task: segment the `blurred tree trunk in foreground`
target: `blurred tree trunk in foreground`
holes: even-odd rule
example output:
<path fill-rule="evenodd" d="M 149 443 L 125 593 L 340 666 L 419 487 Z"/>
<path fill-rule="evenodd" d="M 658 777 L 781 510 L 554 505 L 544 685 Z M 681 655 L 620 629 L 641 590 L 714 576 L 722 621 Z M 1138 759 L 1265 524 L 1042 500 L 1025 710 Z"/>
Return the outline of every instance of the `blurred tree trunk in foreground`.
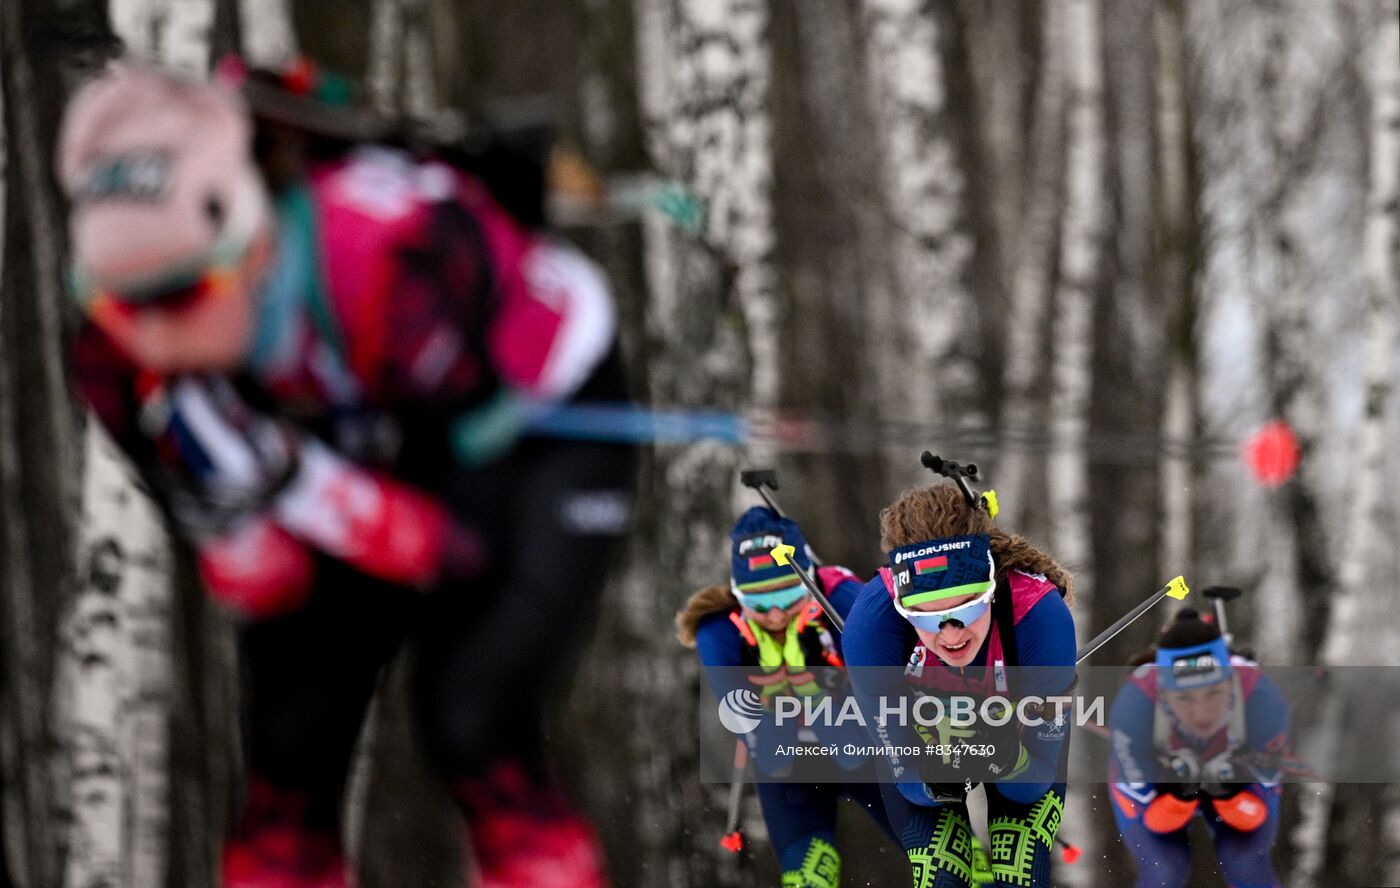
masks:
<path fill-rule="evenodd" d="M 60 344 L 71 313 L 62 283 L 63 223 L 50 163 L 60 108 L 78 76 L 110 52 L 111 43 L 99 3 L 13 0 L 0 6 L 0 254 L 0 604 L 4 641 L 0 648 L 0 746 L 3 750 L 3 839 L 14 876 L 22 886 L 57 885 L 67 837 L 62 827 L 73 810 L 62 769 L 51 755 L 55 743 L 73 739 L 53 734 L 55 663 L 70 652 L 56 632 L 61 614 L 72 603 L 75 589 L 72 555 L 79 505 L 83 431 L 68 391 Z"/>

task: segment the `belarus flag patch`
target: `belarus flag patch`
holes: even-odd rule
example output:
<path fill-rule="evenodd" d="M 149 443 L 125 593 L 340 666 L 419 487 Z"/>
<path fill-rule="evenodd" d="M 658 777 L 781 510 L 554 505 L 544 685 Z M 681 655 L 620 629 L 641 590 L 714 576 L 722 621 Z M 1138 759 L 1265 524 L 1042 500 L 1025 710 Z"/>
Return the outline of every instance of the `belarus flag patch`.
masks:
<path fill-rule="evenodd" d="M 748 566 L 749 570 L 757 570 L 776 566 L 775 560 L 771 554 L 751 557 L 748 560 Z"/>
<path fill-rule="evenodd" d="M 915 561 L 914 566 L 916 575 L 922 575 L 946 570 L 948 566 L 947 556 L 938 556 Z"/>

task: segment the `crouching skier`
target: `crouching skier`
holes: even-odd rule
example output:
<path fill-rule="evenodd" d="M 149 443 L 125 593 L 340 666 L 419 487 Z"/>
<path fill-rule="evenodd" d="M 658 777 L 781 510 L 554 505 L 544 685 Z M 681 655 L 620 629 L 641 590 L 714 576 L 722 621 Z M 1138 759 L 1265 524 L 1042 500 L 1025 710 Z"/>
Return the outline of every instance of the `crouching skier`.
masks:
<path fill-rule="evenodd" d="M 1071 577 L 1056 561 L 1024 539 L 997 528 L 983 505 L 972 505 L 956 486 L 942 483 L 908 490 L 881 513 L 881 538 L 891 560 L 863 589 L 846 622 L 845 651 L 852 681 L 868 726 L 878 743 L 891 748 L 891 779 L 881 784 L 891 822 L 911 862 L 915 888 L 960 888 L 974 884 L 974 842 L 964 797 L 976 782 L 986 784 L 993 885 L 1050 887 L 1052 851 L 1064 807 L 1068 719 L 1047 717 L 1023 728 L 1014 717 L 1003 723 L 951 724 L 951 708 L 927 733 L 915 719 L 920 710 L 932 722 L 939 711 L 918 703 L 898 709 L 895 702 L 929 695 L 941 702 L 961 696 L 977 702 L 991 697 L 1052 696 L 1066 693 L 1074 684 L 1075 638 L 1070 610 Z"/>
<path fill-rule="evenodd" d="M 540 717 L 562 683 L 602 586 L 608 557 L 629 510 L 634 453 L 621 445 L 532 439 L 519 430 L 519 402 L 623 397 L 608 289 L 597 269 L 574 249 L 515 224 L 473 179 L 445 165 L 380 148 L 355 148 L 316 160 L 271 194 L 250 154 L 253 133 L 247 109 L 231 91 L 120 63 L 82 90 L 66 113 L 59 156 L 60 178 L 70 198 L 75 290 L 90 319 L 73 344 L 74 376 L 81 395 L 142 472 L 181 538 L 193 545 L 209 592 L 239 615 L 248 738 L 246 803 L 221 856 L 224 888 L 335 888 L 346 885 L 339 812 L 351 751 L 381 670 L 404 642 L 412 644 L 414 712 L 432 762 L 467 817 L 479 885 L 502 888 L 603 887 L 603 861 L 593 829 L 565 800 L 543 767 Z"/>
<path fill-rule="evenodd" d="M 1278 828 L 1279 760 L 1288 743 L 1288 707 L 1277 685 L 1252 661 L 1232 655 L 1218 627 L 1201 619 L 1195 610 L 1182 609 L 1154 647 L 1134 660 L 1135 667 L 1117 695 L 1109 714 L 1115 755 L 1110 764 L 1111 797 L 1120 834 L 1137 862 L 1137 888 L 1178 888 L 1186 884 L 1190 865 L 1188 830 L 1193 819 L 1202 818 L 1213 837 L 1218 860 L 1231 888 L 1272 888 L 1281 884 L 1269 859 Z"/>
<path fill-rule="evenodd" d="M 760 776 L 757 791 L 770 840 L 780 862 L 783 888 L 838 888 L 842 861 L 835 834 L 838 801 L 844 796 L 859 804 L 892 839 L 877 784 L 857 781 L 862 768 L 875 775 L 863 756 L 839 754 L 834 765 L 848 771 L 840 782 L 802 782 L 801 769 L 815 763 L 780 753 L 778 748 L 813 741 L 839 748 L 853 742 L 868 746 L 859 725 L 842 725 L 838 716 L 849 693 L 839 635 L 790 567 L 779 565 L 771 553 L 780 544 L 794 547 L 793 559 L 805 570 L 812 571 L 812 555 L 797 524 L 766 507 L 751 507 L 732 528 L 732 572 L 730 585 L 710 587 L 694 594 L 676 618 L 680 642 L 697 650 L 708 680 L 719 700 L 745 687 L 763 701 L 764 719 L 743 738 Z M 863 583 L 844 566 L 816 567 L 815 578 L 839 615 L 845 616 Z M 830 696 L 832 718 L 805 726 L 796 718 L 774 718 L 774 702 L 783 697 L 814 701 Z"/>

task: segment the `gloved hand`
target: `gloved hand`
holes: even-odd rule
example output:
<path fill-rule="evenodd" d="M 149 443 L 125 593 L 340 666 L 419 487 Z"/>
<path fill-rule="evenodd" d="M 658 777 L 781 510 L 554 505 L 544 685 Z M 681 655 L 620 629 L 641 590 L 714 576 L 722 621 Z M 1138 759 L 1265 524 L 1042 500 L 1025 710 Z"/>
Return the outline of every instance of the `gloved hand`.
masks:
<path fill-rule="evenodd" d="M 1028 755 L 1021 741 L 1019 728 L 1014 718 L 1003 724 L 994 724 L 981 720 L 980 715 L 971 724 L 955 724 L 947 717 L 931 728 L 918 727 L 927 745 L 942 748 L 926 751 L 920 766 L 922 776 L 928 783 L 993 782 L 1011 777 L 1023 770 L 1028 762 Z"/>
<path fill-rule="evenodd" d="M 293 426 L 250 410 L 226 380 L 216 377 L 183 377 L 168 385 L 162 395 L 149 400 L 142 420 L 170 468 L 172 510 L 183 531 L 198 543 L 225 538 L 264 513 L 288 534 L 375 577 L 406 585 L 425 586 L 442 577 L 467 577 L 480 571 L 486 556 L 475 532 L 455 521 L 437 501 L 409 487 L 370 472 L 344 458 L 312 436 L 299 434 Z"/>
<path fill-rule="evenodd" d="M 914 804 L 929 807 L 952 803 L 961 803 L 966 800 L 968 789 L 965 783 L 927 783 L 919 781 L 899 781 L 896 786 L 901 795 Z"/>
<path fill-rule="evenodd" d="M 970 727 L 974 734 L 966 740 L 969 751 L 962 754 L 959 766 L 965 775 L 972 775 L 973 779 L 988 782 L 1007 779 L 1024 770 L 1028 764 L 1028 754 L 1021 742 L 1019 727 L 1014 719 L 1006 724 L 996 725 L 979 722 Z"/>
<path fill-rule="evenodd" d="M 1170 794 L 1182 799 L 1193 799 L 1200 793 L 1201 765 L 1196 755 L 1191 749 L 1176 749 L 1160 757 L 1159 761 L 1168 779 L 1159 786 L 1159 791 Z"/>
<path fill-rule="evenodd" d="M 1268 819 L 1269 813 L 1268 806 L 1259 796 L 1245 787 L 1229 795 L 1211 799 L 1210 803 L 1221 820 L 1230 827 L 1241 832 L 1254 832 Z"/>
<path fill-rule="evenodd" d="M 1183 798 L 1159 786 L 1159 795 L 1148 804 L 1143 814 L 1143 824 L 1149 830 L 1158 834 L 1167 834 L 1185 828 L 1197 811 L 1200 803 L 1196 798 Z"/>
<path fill-rule="evenodd" d="M 197 543 L 197 563 L 206 588 L 213 598 L 239 615 L 255 619 L 265 619 L 301 608 L 310 597 L 315 564 L 310 549 L 265 516 L 256 516 L 222 536 Z"/>
<path fill-rule="evenodd" d="M 155 444 L 173 516 L 184 534 L 195 541 L 223 537 L 267 507 L 298 470 L 298 439 L 288 425 L 250 410 L 228 381 L 221 377 L 189 376 L 177 378 L 154 390 L 144 401 L 141 412 L 142 428 Z"/>
<path fill-rule="evenodd" d="M 1201 768 L 1202 792 L 1214 798 L 1222 799 L 1234 796 L 1247 787 L 1249 780 L 1247 767 L 1237 763 L 1234 751 L 1221 753 L 1207 761 Z"/>
<path fill-rule="evenodd" d="M 292 535 L 370 575 L 396 583 L 424 587 L 441 578 L 466 578 L 481 572 L 485 562 L 485 549 L 475 531 L 456 521 L 440 503 L 420 491 L 364 469 L 339 455 L 316 439 L 308 436 L 301 443 L 299 469 L 271 504 L 276 522 Z"/>

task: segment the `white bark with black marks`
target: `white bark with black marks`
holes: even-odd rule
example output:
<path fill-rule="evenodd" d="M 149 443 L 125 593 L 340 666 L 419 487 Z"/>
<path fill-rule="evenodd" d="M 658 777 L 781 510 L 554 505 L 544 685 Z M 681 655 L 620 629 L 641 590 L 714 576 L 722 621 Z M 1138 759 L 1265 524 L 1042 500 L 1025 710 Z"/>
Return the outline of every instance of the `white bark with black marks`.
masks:
<path fill-rule="evenodd" d="M 370 17 L 369 54 L 366 77 L 369 101 L 380 112 L 390 112 L 397 108 L 401 79 L 401 57 L 398 50 L 403 41 L 403 12 L 400 0 L 372 0 Z"/>
<path fill-rule="evenodd" d="M 1203 253 L 1206 267 L 1203 381 L 1209 422 L 1243 437 L 1273 417 L 1290 423 L 1303 446 L 1298 475 L 1276 489 L 1263 490 L 1218 466 L 1215 501 L 1234 513 L 1217 537 L 1235 543 L 1233 573 L 1255 589 L 1253 635 L 1244 639 L 1268 661 L 1306 664 L 1319 655 L 1338 578 L 1336 550 L 1346 518 L 1345 497 L 1335 495 L 1336 468 L 1352 444 L 1337 411 L 1363 372 L 1350 361 L 1363 347 L 1356 323 L 1364 302 L 1364 281 L 1356 258 L 1362 251 L 1364 180 L 1362 122 L 1349 77 L 1358 51 L 1343 29 L 1346 4 L 1324 0 L 1274 0 L 1242 3 L 1213 0 L 1186 5 L 1199 114 L 1194 117 L 1207 241 Z M 1301 786 L 1284 805 L 1299 804 L 1304 818 L 1298 828 L 1281 835 L 1280 853 L 1299 884 L 1312 884 L 1325 870 L 1333 796 L 1329 785 Z M 1341 750 L 1341 726 L 1349 716 L 1334 695 L 1309 713 L 1309 722 L 1321 725 L 1310 748 L 1298 750 L 1308 760 L 1327 761 Z M 1204 557 L 1213 543 L 1202 536 Z"/>
<path fill-rule="evenodd" d="M 635 3 L 639 95 L 647 147 L 657 170 L 694 198 L 704 215 L 694 220 L 649 213 L 643 219 L 649 395 L 655 403 L 703 404 L 723 409 L 770 408 L 778 398 L 778 349 L 781 326 L 774 290 L 766 5 L 748 0 L 639 0 Z M 666 519 L 642 523 L 620 583 L 619 633 L 636 652 L 635 693 L 660 702 L 692 673 L 693 663 L 669 661 L 670 634 L 658 631 L 687 593 L 715 581 L 727 543 L 724 533 L 731 521 L 738 451 L 717 441 L 659 451 L 654 468 L 656 493 L 640 507 Z M 635 775 L 646 807 L 635 814 L 650 835 L 632 865 L 644 881 L 686 886 L 734 884 L 735 873 L 692 874 L 686 861 L 709 852 L 711 840 L 692 833 L 671 809 L 675 805 L 724 805 L 720 794 L 700 785 L 674 786 L 674 772 L 696 767 L 696 747 L 684 744 L 668 749 L 664 758 Z M 665 704 L 666 717 L 688 721 L 693 710 L 690 699 Z M 634 761 L 656 759 L 655 750 L 637 746 Z M 660 671 L 639 664 L 671 662 Z"/>
<path fill-rule="evenodd" d="M 1050 413 L 1051 452 L 1047 475 L 1053 553 L 1075 574 L 1077 632 L 1083 639 L 1093 634 L 1094 579 L 1091 541 L 1088 463 L 1089 403 L 1092 382 L 1093 310 L 1102 261 L 1106 208 L 1105 204 L 1106 156 L 1102 11 L 1099 0 L 1062 0 L 1067 86 L 1065 199 L 1052 324 L 1052 350 Z M 1083 794 L 1071 794 L 1066 807 L 1066 822 L 1083 824 L 1083 850 L 1088 860 L 1098 860 L 1093 799 Z M 1091 884 L 1089 873 L 1071 868 L 1066 880 L 1072 884 Z"/>
<path fill-rule="evenodd" d="M 1063 7 L 1055 2 L 1043 6 L 1042 49 L 1029 151 L 1027 190 L 1021 205 L 1022 221 L 1014 240 L 1006 357 L 1003 374 L 1002 443 L 996 478 L 1004 524 L 1009 527 L 1023 528 L 1033 449 L 1024 439 L 1039 432 L 1046 420 L 1042 390 L 1047 351 L 1046 320 L 1050 313 L 1051 284 L 1056 264 L 1055 246 L 1062 208 L 1064 160 L 1066 42 L 1063 33 Z"/>
<path fill-rule="evenodd" d="M 952 429 L 978 420 L 978 371 L 971 352 L 962 341 L 973 337 L 975 306 L 964 277 L 975 246 L 965 224 L 964 195 L 968 185 L 957 144 L 948 126 L 948 83 L 935 13 L 917 0 L 867 0 L 862 4 L 868 83 L 882 150 L 883 195 L 894 251 L 896 294 L 892 305 L 872 307 L 872 322 L 880 342 L 876 368 L 888 400 L 885 415 L 933 422 Z"/>
<path fill-rule="evenodd" d="M 274 68 L 284 67 L 298 55 L 298 44 L 291 16 L 290 0 L 241 0 L 239 6 L 242 47 L 243 55 L 252 66 Z"/>
<path fill-rule="evenodd" d="M 370 15 L 369 56 L 366 76 L 370 101 L 378 110 L 419 120 L 429 120 L 438 110 L 431 8 L 427 0 L 373 0 Z"/>
<path fill-rule="evenodd" d="M 1156 44 L 1156 153 L 1158 249 L 1156 282 L 1161 289 L 1157 297 L 1167 304 L 1164 317 L 1166 388 L 1162 428 L 1165 451 L 1160 462 L 1162 562 L 1167 573 L 1193 575 L 1193 452 L 1197 410 L 1195 333 L 1193 329 L 1195 289 L 1188 246 L 1194 238 L 1189 175 L 1191 138 L 1188 126 L 1182 10 L 1177 2 L 1158 3 L 1154 11 L 1154 33 Z"/>
<path fill-rule="evenodd" d="M 1093 581 L 1090 530 L 1087 444 L 1092 375 L 1092 322 L 1097 283 L 1101 273 L 1105 218 L 1105 135 L 1101 25 L 1102 11 L 1098 0 L 1063 0 L 1065 56 L 1068 67 L 1066 198 L 1054 302 L 1052 384 L 1050 403 L 1051 461 L 1048 474 L 1052 527 L 1052 546 L 1057 558 L 1074 572 L 1077 604 L 1084 614 L 1092 610 Z"/>
<path fill-rule="evenodd" d="M 1339 568 L 1339 595 L 1334 598 L 1332 619 L 1322 656 L 1323 663 L 1339 666 L 1361 647 L 1395 657 L 1395 650 L 1386 646 L 1368 630 L 1382 616 L 1387 593 L 1378 571 L 1373 573 L 1383 492 L 1387 421 L 1394 388 L 1394 361 L 1397 303 L 1400 298 L 1400 271 L 1396 267 L 1400 248 L 1400 23 L 1395 0 L 1390 0 L 1369 50 L 1371 81 L 1369 188 L 1365 241 L 1365 261 L 1368 285 L 1363 328 L 1365 332 L 1364 407 L 1356 437 L 1347 522 Z"/>
<path fill-rule="evenodd" d="M 22 215 L 19 223 L 0 227 L 0 238 L 22 225 L 26 252 L 5 256 L 0 271 L 15 289 L 6 291 L 0 307 L 0 331 L 7 343 L 0 351 L 0 564 L 0 591 L 4 591 L 5 643 L 0 662 L 9 691 L 3 703 L 4 727 L 5 830 L 0 836 L 16 853 L 6 855 L 21 884 L 53 884 L 57 879 L 56 835 L 63 808 L 54 796 L 57 761 L 52 754 L 51 707 L 52 646 L 48 633 L 54 602 L 67 600 L 71 572 L 53 566 L 66 560 L 77 500 L 75 430 L 60 347 L 66 298 L 62 285 L 62 233 L 58 203 L 51 186 L 46 114 L 55 113 L 53 84 L 40 81 L 39 64 L 30 42 L 32 23 L 18 3 L 0 4 L 0 64 L 5 80 L 0 86 L 10 102 L 0 102 L 0 135 L 6 154 L 3 182 L 15 182 L 5 200 Z"/>
<path fill-rule="evenodd" d="M 61 752 L 61 767 L 71 779 L 72 812 L 63 885 L 84 888 L 113 873 L 119 876 L 115 884 L 161 885 L 168 867 L 170 714 L 173 660 L 170 637 L 173 594 L 169 543 L 153 506 L 136 487 L 129 468 L 91 417 L 86 425 L 81 520 L 76 551 L 79 585 L 72 606 L 62 617 L 55 694 L 56 734 L 69 740 Z M 133 53 L 201 75 L 207 72 L 215 9 L 212 0 L 114 0 L 108 10 L 114 30 Z"/>
<path fill-rule="evenodd" d="M 60 627 L 60 660 L 56 683 L 56 734 L 64 739 L 73 815 L 63 885 L 76 888 L 100 885 L 162 885 L 167 855 L 168 808 L 167 753 L 171 658 L 169 624 L 172 601 L 170 547 L 155 507 L 136 487 L 130 468 L 95 420 L 87 424 L 82 517 L 78 535 L 79 583 L 76 596 Z"/>
<path fill-rule="evenodd" d="M 112 29 L 123 41 L 129 52 L 160 63 L 201 75 L 209 71 L 211 38 L 215 17 L 214 0 L 111 0 L 109 15 Z"/>
<path fill-rule="evenodd" d="M 765 4 L 748 0 L 694 1 L 672 4 L 668 55 L 654 60 L 641 76 L 644 111 L 653 130 L 650 143 L 661 168 L 679 179 L 698 200 L 703 211 L 701 235 L 705 244 L 733 274 L 731 298 L 744 319 L 749 365 L 749 406 L 759 410 L 775 407 L 779 392 L 779 346 L 783 327 L 777 303 L 773 250 L 771 126 L 767 108 L 770 60 L 766 41 L 767 13 Z M 652 20 L 652 13 L 642 11 L 638 19 Z"/>

